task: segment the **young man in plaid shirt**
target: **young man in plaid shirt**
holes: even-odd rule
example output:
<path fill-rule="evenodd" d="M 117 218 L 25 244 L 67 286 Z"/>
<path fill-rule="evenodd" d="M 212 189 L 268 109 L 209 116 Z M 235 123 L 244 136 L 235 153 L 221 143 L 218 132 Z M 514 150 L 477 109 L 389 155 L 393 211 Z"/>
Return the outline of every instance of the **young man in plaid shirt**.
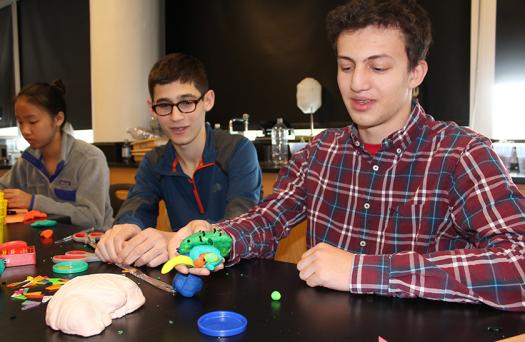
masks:
<path fill-rule="evenodd" d="M 426 13 L 414 0 L 354 0 L 331 11 L 327 18 L 328 33 L 336 51 L 339 89 L 353 124 L 341 129 L 329 129 L 315 137 L 307 147 L 294 155 L 287 166 L 281 169 L 272 195 L 248 213 L 212 226 L 205 221 L 194 221 L 181 230 L 168 244 L 169 254 L 173 255 L 183 237 L 198 230 L 221 229 L 233 237 L 233 249 L 226 264 L 234 264 L 242 258 L 272 258 L 279 240 L 287 236 L 291 228 L 304 219 L 308 220 L 307 249 L 297 266 L 301 277 L 310 286 L 321 286 L 354 293 L 370 293 L 400 297 L 418 297 L 455 302 L 482 303 L 504 310 L 525 310 L 525 199 L 515 186 L 487 138 L 454 123 L 437 121 L 425 112 L 411 94 L 424 80 L 428 67 L 425 59 L 431 39 L 430 21 Z M 208 274 L 204 269 L 191 269 L 191 273 Z M 184 266 L 178 266 L 179 272 L 189 272 Z"/>

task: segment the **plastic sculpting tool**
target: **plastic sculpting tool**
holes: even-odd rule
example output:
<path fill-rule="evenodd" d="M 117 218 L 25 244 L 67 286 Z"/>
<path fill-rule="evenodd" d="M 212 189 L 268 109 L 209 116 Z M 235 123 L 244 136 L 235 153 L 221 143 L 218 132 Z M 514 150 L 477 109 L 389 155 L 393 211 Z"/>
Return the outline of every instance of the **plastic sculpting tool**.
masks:
<path fill-rule="evenodd" d="M 151 277 L 147 275 L 138 269 L 134 267 L 130 266 L 127 266 L 119 263 L 115 263 L 115 265 L 124 270 L 129 272 L 132 275 L 140 279 L 145 281 L 150 284 L 166 292 L 173 294 L 177 293 L 176 292 L 171 285 L 157 279 Z"/>

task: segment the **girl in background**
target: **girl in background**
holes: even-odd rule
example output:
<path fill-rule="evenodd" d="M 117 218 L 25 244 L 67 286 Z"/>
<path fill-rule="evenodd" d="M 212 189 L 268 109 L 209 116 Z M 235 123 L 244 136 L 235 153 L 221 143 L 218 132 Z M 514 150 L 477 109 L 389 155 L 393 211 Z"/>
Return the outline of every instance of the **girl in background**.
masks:
<path fill-rule="evenodd" d="M 61 81 L 56 81 L 51 84 L 45 83 L 33 83 L 21 90 L 14 100 L 15 114 L 21 133 L 30 145 L 10 170 L 0 178 L 0 189 L 3 189 L 4 197 L 8 202 L 8 208 L 24 208 L 30 210 L 34 209 L 51 214 L 69 216 L 72 224 L 85 227 L 106 228 L 112 226 L 112 212 L 109 196 L 109 170 L 105 156 L 97 147 L 82 141 L 63 131 L 66 119 L 65 87 Z"/>

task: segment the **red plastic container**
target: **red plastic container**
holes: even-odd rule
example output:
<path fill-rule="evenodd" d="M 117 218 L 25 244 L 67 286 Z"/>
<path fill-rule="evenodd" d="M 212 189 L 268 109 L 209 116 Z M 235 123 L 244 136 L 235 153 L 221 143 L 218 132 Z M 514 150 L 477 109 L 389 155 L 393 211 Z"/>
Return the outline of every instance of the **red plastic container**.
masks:
<path fill-rule="evenodd" d="M 0 259 L 4 259 L 6 267 L 10 267 L 26 265 L 32 265 L 36 264 L 36 255 L 34 246 L 28 246 L 25 241 L 16 240 L 0 244 Z"/>

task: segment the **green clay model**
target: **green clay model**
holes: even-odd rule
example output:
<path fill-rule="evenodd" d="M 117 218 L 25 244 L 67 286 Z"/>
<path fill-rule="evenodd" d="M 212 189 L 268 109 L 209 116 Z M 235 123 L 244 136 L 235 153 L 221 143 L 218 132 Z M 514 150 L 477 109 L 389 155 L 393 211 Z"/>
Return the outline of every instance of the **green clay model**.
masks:
<path fill-rule="evenodd" d="M 227 234 L 221 231 L 215 230 L 212 232 L 201 232 L 195 233 L 189 236 L 183 241 L 181 243 L 178 250 L 179 254 L 187 255 L 193 247 L 203 245 L 209 245 L 213 246 L 218 249 L 221 254 L 221 256 L 225 257 L 229 255 L 231 249 L 232 241 L 231 237 Z"/>
<path fill-rule="evenodd" d="M 212 271 L 220 264 L 224 262 L 224 257 L 228 256 L 231 250 L 232 240 L 228 234 L 215 230 L 212 232 L 200 232 L 192 234 L 182 241 L 178 249 L 179 255 L 172 258 L 165 263 L 162 268 L 161 273 L 165 274 L 169 272 L 176 266 L 182 264 L 191 267 L 207 268 L 208 270 Z"/>

